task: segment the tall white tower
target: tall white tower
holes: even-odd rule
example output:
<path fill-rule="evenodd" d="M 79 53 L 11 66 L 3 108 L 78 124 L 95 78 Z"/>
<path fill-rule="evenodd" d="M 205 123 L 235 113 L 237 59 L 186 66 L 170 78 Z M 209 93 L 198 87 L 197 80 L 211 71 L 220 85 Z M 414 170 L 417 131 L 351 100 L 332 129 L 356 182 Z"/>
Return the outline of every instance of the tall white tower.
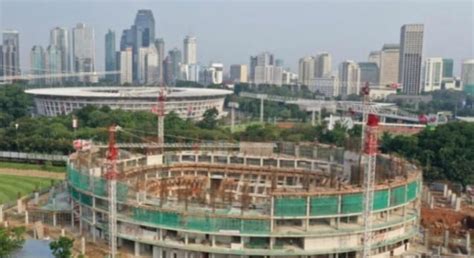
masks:
<path fill-rule="evenodd" d="M 183 42 L 184 44 L 184 49 L 183 47 L 184 53 L 184 59 L 183 57 L 184 64 L 188 65 L 191 64 L 196 64 L 197 62 L 197 41 L 196 37 L 188 36 L 186 36 Z"/>

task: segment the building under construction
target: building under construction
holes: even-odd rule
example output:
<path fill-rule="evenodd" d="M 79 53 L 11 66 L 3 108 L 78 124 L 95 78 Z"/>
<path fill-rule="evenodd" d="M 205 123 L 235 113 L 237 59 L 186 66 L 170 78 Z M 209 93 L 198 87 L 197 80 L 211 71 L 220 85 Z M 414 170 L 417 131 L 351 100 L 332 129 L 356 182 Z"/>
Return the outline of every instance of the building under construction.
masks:
<path fill-rule="evenodd" d="M 110 232 L 116 237 L 117 252 L 147 257 L 195 258 L 202 257 L 361 257 L 364 246 L 364 219 L 363 170 L 360 166 L 358 154 L 334 147 L 310 144 L 273 144 L 241 143 L 239 148 L 180 149 L 163 150 L 158 154 L 147 154 L 122 150 L 118 151 L 116 162 L 116 216 L 116 231 L 110 231 L 109 213 L 110 207 L 107 174 L 111 167 L 107 159 L 107 150 L 93 147 L 75 152 L 68 161 L 67 179 L 73 210 L 72 225 L 95 241 L 110 241 Z M 409 248 L 410 241 L 418 231 L 420 214 L 421 171 L 413 165 L 394 157 L 378 155 L 372 203 L 370 257 L 385 257 L 401 254 Z"/>

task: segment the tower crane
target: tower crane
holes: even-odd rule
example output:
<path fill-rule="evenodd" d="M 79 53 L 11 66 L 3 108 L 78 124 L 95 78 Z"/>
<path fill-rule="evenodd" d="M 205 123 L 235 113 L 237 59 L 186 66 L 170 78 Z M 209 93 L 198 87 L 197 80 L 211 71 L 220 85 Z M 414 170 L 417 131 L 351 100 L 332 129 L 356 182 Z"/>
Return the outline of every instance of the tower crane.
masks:
<path fill-rule="evenodd" d="M 109 238 L 110 258 L 115 258 L 116 254 L 117 242 L 117 220 L 116 185 L 116 181 L 118 174 L 117 170 L 116 163 L 119 153 L 115 143 L 115 134 L 118 128 L 115 126 L 111 126 L 108 131 L 109 137 L 108 141 L 107 162 L 107 169 L 105 175 L 107 181 L 108 191 L 109 211 L 108 220 L 109 234 Z"/>

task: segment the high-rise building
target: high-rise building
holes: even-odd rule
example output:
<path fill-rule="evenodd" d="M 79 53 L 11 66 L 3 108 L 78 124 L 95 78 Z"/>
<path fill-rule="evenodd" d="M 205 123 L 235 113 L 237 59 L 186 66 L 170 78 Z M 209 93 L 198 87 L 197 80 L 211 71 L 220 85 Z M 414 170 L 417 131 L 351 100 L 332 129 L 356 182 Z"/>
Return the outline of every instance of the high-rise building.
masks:
<path fill-rule="evenodd" d="M 4 75 L 4 66 L 3 68 L 4 62 L 4 58 L 3 45 L 0 45 L 0 77 L 3 77 Z"/>
<path fill-rule="evenodd" d="M 371 53 L 370 51 L 368 58 L 368 62 L 372 62 L 377 64 L 380 68 L 381 51 L 372 51 Z"/>
<path fill-rule="evenodd" d="M 115 32 L 109 29 L 105 36 L 105 69 L 107 72 L 114 71 L 117 69 L 117 65 L 116 56 L 117 58 L 116 49 L 116 36 Z M 106 75 L 106 79 L 109 81 L 115 81 L 117 77 L 117 76 L 112 74 L 110 75 Z"/>
<path fill-rule="evenodd" d="M 49 45 L 47 48 L 45 56 L 45 65 L 47 72 L 47 73 L 51 75 L 46 78 L 46 84 L 51 85 L 56 85 L 61 83 L 61 79 L 53 75 L 56 75 L 62 73 L 62 59 L 61 50 L 57 47 L 53 45 Z"/>
<path fill-rule="evenodd" d="M 383 86 L 390 85 L 398 82 L 399 76 L 399 68 L 400 46 L 397 44 L 384 44 L 381 51 L 379 51 L 380 55 L 379 56 L 379 84 Z"/>
<path fill-rule="evenodd" d="M 163 38 L 157 38 L 154 43 L 157 50 L 158 56 L 159 68 L 159 72 L 158 76 L 159 76 L 160 83 L 164 83 L 164 71 L 163 71 L 165 56 L 165 43 Z"/>
<path fill-rule="evenodd" d="M 376 63 L 370 62 L 359 62 L 358 65 L 360 69 L 360 79 L 361 83 L 363 83 L 367 82 L 371 85 L 378 85 L 379 83 L 378 79 L 379 77 L 379 69 Z"/>
<path fill-rule="evenodd" d="M 250 57 L 249 76 L 249 81 L 253 82 L 255 79 L 255 68 L 257 65 L 257 58 L 256 56 L 252 56 Z"/>
<path fill-rule="evenodd" d="M 230 80 L 235 83 L 247 83 L 248 81 L 248 69 L 247 65 L 241 64 L 235 64 L 230 66 Z"/>
<path fill-rule="evenodd" d="M 442 89 L 441 88 L 441 87 L 443 76 L 443 59 L 439 57 L 435 58 L 427 58 L 425 62 L 424 68 L 423 85 L 423 91 L 425 92 L 429 92 Z"/>
<path fill-rule="evenodd" d="M 453 59 L 448 59 L 444 58 L 443 61 L 443 73 L 442 77 L 445 78 L 450 78 L 454 77 L 453 74 L 454 63 Z"/>
<path fill-rule="evenodd" d="M 122 34 L 120 40 L 120 50 L 122 51 L 127 49 L 128 48 L 133 48 L 134 44 L 134 34 L 132 29 L 126 29 L 122 31 Z M 133 26 L 132 27 L 133 29 Z"/>
<path fill-rule="evenodd" d="M 133 81 L 132 69 L 133 57 L 133 52 L 131 47 L 130 47 L 123 50 L 117 52 L 117 59 L 116 57 L 117 65 L 116 70 L 120 71 L 119 77 L 118 75 L 118 80 L 120 84 L 124 84 L 126 83 L 131 84 Z"/>
<path fill-rule="evenodd" d="M 190 64 L 196 64 L 197 62 L 197 42 L 196 37 L 188 36 L 186 36 L 183 42 L 183 63 L 187 65 Z"/>
<path fill-rule="evenodd" d="M 152 44 L 147 48 L 147 52 L 145 60 L 146 74 L 145 80 L 147 85 L 159 85 L 160 81 L 159 80 L 159 61 L 158 52 L 154 44 Z"/>
<path fill-rule="evenodd" d="M 275 66 L 282 67 L 284 66 L 284 60 L 282 59 L 276 59 L 275 62 Z"/>
<path fill-rule="evenodd" d="M 400 38 L 400 49 L 399 72 L 399 81 L 405 94 L 416 95 L 420 93 L 422 55 L 423 47 L 424 24 L 408 24 L 402 26 Z"/>
<path fill-rule="evenodd" d="M 315 61 L 315 74 L 314 76 L 318 78 L 325 77 L 330 77 L 332 73 L 332 58 L 330 54 L 326 52 L 325 52 L 318 54 Z"/>
<path fill-rule="evenodd" d="M 274 55 L 268 52 L 263 52 L 256 56 L 250 58 L 250 66 L 251 81 L 256 84 L 266 84 L 281 85 L 282 79 L 283 68 L 275 65 L 275 60 Z"/>
<path fill-rule="evenodd" d="M 84 23 L 79 23 L 72 31 L 73 60 L 74 72 L 79 73 L 87 72 L 91 73 L 95 72 L 95 42 L 94 29 L 85 25 Z M 92 83 L 97 82 L 98 77 L 94 76 L 89 75 L 85 76 L 81 76 L 77 77 L 80 82 Z"/>
<path fill-rule="evenodd" d="M 20 48 L 19 35 L 18 31 L 14 30 L 6 30 L 2 32 L 3 36 L 3 60 L 4 76 L 11 76 L 20 75 L 21 72 L 20 67 Z"/>
<path fill-rule="evenodd" d="M 324 77 L 320 77 L 314 78 L 308 86 L 308 89 L 313 92 L 318 93 L 325 96 L 326 97 L 334 97 L 340 95 L 339 82 L 339 80 L 337 76 L 328 76 Z"/>
<path fill-rule="evenodd" d="M 124 38 L 124 44 L 132 40 L 133 50 L 133 77 L 135 82 L 139 82 L 139 72 L 138 68 L 139 54 L 140 49 L 144 47 L 146 48 L 153 44 L 155 40 L 155 20 L 153 14 L 151 10 L 142 9 L 137 12 L 135 19 L 134 24 L 131 28 L 131 32 L 126 31 Z"/>
<path fill-rule="evenodd" d="M 182 57 L 181 52 L 179 49 L 175 48 L 168 52 L 168 59 L 166 63 L 167 67 L 166 67 L 168 75 L 167 74 L 168 78 L 167 84 L 169 85 L 173 85 L 175 84 L 177 80 L 181 80 L 181 69 Z"/>
<path fill-rule="evenodd" d="M 223 64 L 221 63 L 211 63 L 210 67 L 206 67 L 200 71 L 199 78 L 199 83 L 203 85 L 207 86 L 211 84 L 221 84 L 223 81 Z"/>
<path fill-rule="evenodd" d="M 304 85 L 309 86 L 315 74 L 315 58 L 311 56 L 307 56 L 307 57 L 302 58 L 299 60 L 298 79 L 300 84 Z"/>
<path fill-rule="evenodd" d="M 71 71 L 70 66 L 71 68 L 71 55 L 69 45 L 69 40 L 68 31 L 66 28 L 56 27 L 50 31 L 50 45 L 55 46 L 61 53 L 61 72 L 66 73 L 70 72 Z M 62 79 L 58 80 L 62 81 Z"/>
<path fill-rule="evenodd" d="M 45 72 L 45 53 L 43 47 L 39 46 L 40 45 L 36 45 L 32 47 L 30 54 L 30 66 L 31 74 L 41 76 L 46 73 Z M 36 85 L 40 85 L 44 84 L 44 78 L 35 78 L 30 81 L 30 83 Z"/>
<path fill-rule="evenodd" d="M 465 60 L 462 64 L 461 79 L 464 91 L 465 92 L 470 95 L 474 95 L 474 59 L 468 59 L 470 60 Z"/>
<path fill-rule="evenodd" d="M 199 82 L 199 75 L 201 68 L 202 67 L 198 64 L 183 64 L 182 63 L 181 68 L 182 79 L 188 81 Z"/>
<path fill-rule="evenodd" d="M 341 63 L 339 69 L 339 74 L 340 94 L 344 97 L 348 96 L 346 95 L 357 94 L 357 96 L 360 92 L 360 69 L 357 63 L 351 60 L 348 60 Z"/>

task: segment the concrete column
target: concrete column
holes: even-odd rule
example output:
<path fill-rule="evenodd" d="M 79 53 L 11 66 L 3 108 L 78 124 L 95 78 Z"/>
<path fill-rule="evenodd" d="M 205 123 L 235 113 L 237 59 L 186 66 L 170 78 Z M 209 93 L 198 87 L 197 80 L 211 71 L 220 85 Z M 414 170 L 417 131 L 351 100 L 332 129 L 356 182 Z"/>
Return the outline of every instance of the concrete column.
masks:
<path fill-rule="evenodd" d="M 457 198 L 456 200 L 455 207 L 455 211 L 460 211 L 461 207 L 461 198 Z"/>
<path fill-rule="evenodd" d="M 134 243 L 134 255 L 135 257 L 139 257 L 140 255 L 140 243 L 136 241 Z"/>
<path fill-rule="evenodd" d="M 275 239 L 276 238 L 272 237 L 270 239 L 269 245 L 270 249 L 273 249 L 273 247 L 275 243 Z"/>
<path fill-rule="evenodd" d="M 4 214 L 3 209 L 4 205 L 0 205 L 0 223 L 4 221 Z"/>
<path fill-rule="evenodd" d="M 54 211 L 53 216 L 53 226 L 56 227 L 57 223 L 57 215 Z"/>
<path fill-rule="evenodd" d="M 307 205 L 306 210 L 305 229 L 305 231 L 308 231 L 309 230 L 310 218 L 309 220 L 310 212 L 310 207 L 311 207 L 310 203 L 311 205 L 310 198 L 311 200 L 310 196 L 308 196 L 306 201 Z"/>
<path fill-rule="evenodd" d="M 448 189 L 446 183 L 443 187 L 443 197 L 447 197 L 448 191 Z"/>
<path fill-rule="evenodd" d="M 85 255 L 86 249 L 86 244 L 85 237 L 82 237 L 81 240 L 81 254 L 84 255 Z"/>
<path fill-rule="evenodd" d="M 428 228 L 425 229 L 424 243 L 425 247 L 429 249 L 429 240 L 430 234 L 428 233 L 430 233 Z"/>
<path fill-rule="evenodd" d="M 260 163 L 260 166 L 263 167 L 264 163 L 264 159 L 262 158 L 259 159 Z"/>
<path fill-rule="evenodd" d="M 232 104 L 231 111 L 231 131 L 233 134 L 235 130 L 234 126 L 235 128 L 235 108 Z"/>
<path fill-rule="evenodd" d="M 300 147 L 301 146 L 297 145 L 295 147 L 295 157 L 300 157 Z"/>
<path fill-rule="evenodd" d="M 211 247 L 215 247 L 216 245 L 215 239 L 215 235 L 211 235 Z"/>
<path fill-rule="evenodd" d="M 274 198 L 275 197 L 271 196 L 270 201 L 271 202 L 270 205 L 270 232 L 273 232 L 274 224 L 274 218 L 273 220 L 274 212 Z"/>
<path fill-rule="evenodd" d="M 188 236 L 188 234 L 185 234 L 185 239 L 184 237 L 185 245 L 188 245 L 189 241 Z"/>
<path fill-rule="evenodd" d="M 23 199 L 24 198 L 19 198 L 21 199 L 17 199 L 17 211 L 20 215 L 21 214 L 24 212 Z"/>
<path fill-rule="evenodd" d="M 153 254 L 153 256 L 151 257 L 156 258 L 162 258 L 162 252 L 161 248 L 157 246 L 153 246 L 152 250 Z"/>
<path fill-rule="evenodd" d="M 25 224 L 28 225 L 29 223 L 29 215 L 28 211 L 25 211 Z"/>
<path fill-rule="evenodd" d="M 471 245 L 470 232 L 466 232 L 466 245 L 467 255 L 470 256 L 471 254 Z"/>
<path fill-rule="evenodd" d="M 315 110 L 312 110 L 311 113 L 312 113 L 311 116 L 311 122 L 312 126 L 315 126 Z"/>
<path fill-rule="evenodd" d="M 262 98 L 260 98 L 260 122 L 263 123 L 264 121 L 264 99 Z"/>
<path fill-rule="evenodd" d="M 34 194 L 34 204 L 37 205 L 38 205 L 39 201 L 39 194 L 40 193 L 36 192 Z"/>
<path fill-rule="evenodd" d="M 61 236 L 64 237 L 65 235 L 65 229 L 63 228 L 61 228 Z"/>
<path fill-rule="evenodd" d="M 449 243 L 449 231 L 447 230 L 445 230 L 444 234 L 443 243 L 445 248 L 448 249 Z"/>

